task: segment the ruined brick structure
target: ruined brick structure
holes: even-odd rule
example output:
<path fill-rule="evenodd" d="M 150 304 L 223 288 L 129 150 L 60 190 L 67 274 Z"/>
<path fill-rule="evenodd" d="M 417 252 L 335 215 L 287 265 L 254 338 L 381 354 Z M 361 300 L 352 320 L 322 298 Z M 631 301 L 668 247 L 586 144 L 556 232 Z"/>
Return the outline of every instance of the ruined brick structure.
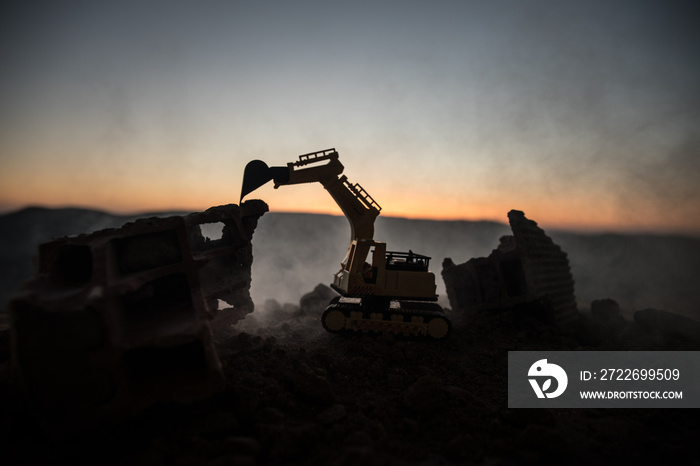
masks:
<path fill-rule="evenodd" d="M 535 302 L 543 303 L 554 320 L 558 323 L 564 323 L 573 319 L 577 313 L 576 301 L 574 294 L 574 283 L 567 256 L 545 233 L 535 222 L 526 218 L 523 212 L 511 209 L 508 216 L 513 235 L 501 237 L 499 246 L 488 257 L 474 258 L 457 266 L 449 257 L 444 260 L 442 273 L 451 307 L 456 310 L 471 312 L 490 309 L 502 309 Z"/>
<path fill-rule="evenodd" d="M 56 432 L 130 415 L 158 401 L 187 401 L 208 396 L 224 387 L 221 366 L 213 345 L 210 321 L 217 313 L 234 315 L 233 322 L 254 309 L 249 292 L 251 278 L 252 250 L 251 239 L 258 220 L 268 209 L 263 201 L 248 201 L 241 205 L 225 205 L 184 216 L 141 219 L 118 228 L 58 239 L 40 246 L 35 278 L 25 285 L 23 293 L 10 303 L 13 362 L 32 402 L 47 427 Z M 202 234 L 201 227 L 211 222 L 222 226 L 221 238 L 209 239 Z M 233 307 L 218 312 L 218 299 Z"/>

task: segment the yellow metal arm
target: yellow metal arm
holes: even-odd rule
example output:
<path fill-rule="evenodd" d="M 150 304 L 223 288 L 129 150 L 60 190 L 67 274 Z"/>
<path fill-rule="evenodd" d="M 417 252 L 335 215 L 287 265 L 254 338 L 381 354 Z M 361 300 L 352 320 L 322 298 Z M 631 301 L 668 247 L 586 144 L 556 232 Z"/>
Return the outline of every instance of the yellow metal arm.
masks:
<path fill-rule="evenodd" d="M 320 182 L 329 193 L 341 209 L 351 225 L 351 240 L 373 239 L 374 230 L 374 221 L 382 209 L 374 200 L 360 185 L 348 182 L 347 177 L 341 174 L 344 168 L 335 149 L 327 149 L 327 150 L 301 155 L 298 161 L 287 164 L 288 172 L 288 178 L 284 177 L 275 178 L 275 189 L 281 185 Z"/>

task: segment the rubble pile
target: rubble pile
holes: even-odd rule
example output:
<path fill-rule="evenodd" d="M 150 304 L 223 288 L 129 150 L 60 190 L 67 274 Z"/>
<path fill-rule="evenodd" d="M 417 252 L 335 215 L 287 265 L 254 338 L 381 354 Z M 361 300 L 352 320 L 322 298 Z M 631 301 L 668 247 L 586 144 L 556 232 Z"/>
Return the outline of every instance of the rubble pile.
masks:
<path fill-rule="evenodd" d="M 555 244 L 535 222 L 526 218 L 523 212 L 511 209 L 508 216 L 513 235 L 501 237 L 499 246 L 487 257 L 473 258 L 465 263 L 457 265 L 449 258 L 444 260 L 442 273 L 451 307 L 456 311 L 472 313 L 483 310 L 509 308 L 520 305 L 537 302 L 544 306 L 555 322 L 560 324 L 570 322 L 578 315 L 574 293 L 574 283 L 567 255 L 559 246 Z"/>
<path fill-rule="evenodd" d="M 332 299 L 339 295 L 329 287 L 323 284 L 318 284 L 313 290 L 303 295 L 298 304 L 287 303 L 281 304 L 275 299 L 268 299 L 261 305 L 257 305 L 254 313 L 248 315 L 235 325 L 235 331 L 252 334 L 265 338 L 271 337 L 283 340 L 291 340 L 299 344 L 303 342 L 311 342 L 317 339 L 326 337 L 328 333 L 321 324 L 321 315 Z"/>
<path fill-rule="evenodd" d="M 251 200 L 244 203 L 239 207 L 235 204 L 213 207 L 203 212 L 195 212 L 184 217 L 189 237 L 189 243 L 195 257 L 204 264 L 199 269 L 199 285 L 209 313 L 213 319 L 212 326 L 215 333 L 227 335 L 230 325 L 234 324 L 254 310 L 254 305 L 250 295 L 251 275 L 251 268 L 253 260 L 252 239 L 258 220 L 269 209 L 263 201 Z M 221 238 L 208 238 L 202 233 L 203 225 L 219 225 Z M 220 301 L 230 306 L 220 309 Z"/>
<path fill-rule="evenodd" d="M 600 300 L 595 315 L 581 312 L 580 319 L 589 321 L 589 334 L 567 334 L 554 324 L 534 322 L 522 327 L 500 314 L 481 313 L 470 325 L 457 326 L 450 338 L 436 342 L 363 334 L 345 337 L 322 331 L 309 335 L 308 330 L 320 328 L 320 304 L 330 290 L 321 284 L 296 304 L 281 304 L 271 300 L 235 325 L 232 337 L 214 342 L 226 381 L 222 391 L 189 404 L 161 403 L 139 413 L 136 417 L 106 424 L 54 443 L 46 441 L 26 419 L 29 406 L 0 372 L 0 409 L 9 414 L 0 425 L 0 433 L 11 447 L 5 452 L 19 463 L 162 464 L 375 464 L 398 465 L 431 464 L 616 464 L 621 461 L 645 463 L 667 461 L 669 457 L 684 458 L 693 451 L 699 431 L 693 410 L 639 409 L 507 409 L 507 351 L 544 350 L 699 350 L 700 340 L 683 339 L 665 316 L 662 334 L 646 332 L 640 325 L 622 320 L 625 327 L 615 331 L 621 338 L 608 338 L 618 325 L 614 300 Z M 655 438 L 654 442 L 639 442 L 639 438 Z"/>
<path fill-rule="evenodd" d="M 186 401 L 209 396 L 223 388 L 224 378 L 213 340 L 209 321 L 217 314 L 219 298 L 235 307 L 229 311 L 239 317 L 254 309 L 249 294 L 252 253 L 251 240 L 258 218 L 268 210 L 263 201 L 249 201 L 241 206 L 233 205 L 222 206 L 186 216 L 141 219 L 119 228 L 59 239 L 40 245 L 35 278 L 26 284 L 21 295 L 10 303 L 11 334 L 13 363 L 28 394 L 46 426 L 54 432 L 62 432 L 135 413 L 159 401 Z M 223 223 L 221 239 L 209 240 L 202 235 L 201 225 L 214 222 Z"/>

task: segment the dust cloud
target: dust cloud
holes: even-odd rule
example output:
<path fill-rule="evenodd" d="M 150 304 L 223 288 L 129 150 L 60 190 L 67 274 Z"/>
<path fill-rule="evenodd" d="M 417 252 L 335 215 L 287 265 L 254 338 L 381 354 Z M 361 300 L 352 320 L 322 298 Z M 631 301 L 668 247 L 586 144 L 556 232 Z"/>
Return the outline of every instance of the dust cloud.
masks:
<path fill-rule="evenodd" d="M 630 316 L 635 311 L 648 308 L 662 309 L 696 318 L 700 315 L 700 292 L 693 283 L 700 274 L 700 239 L 677 235 L 585 234 L 562 231 L 548 231 L 544 229 L 568 255 L 575 282 L 575 293 L 580 311 L 587 312 L 593 300 L 610 298 L 619 302 L 623 315 Z M 349 243 L 349 226 L 344 217 L 325 215 L 273 213 L 261 217 L 253 239 L 254 254 L 251 293 L 257 312 L 261 317 L 267 310 L 288 306 L 297 306 L 302 296 L 312 291 L 319 284 L 328 285 L 339 268 Z M 512 233 L 508 225 L 494 222 L 434 221 L 384 217 L 378 217 L 376 224 L 374 240 L 387 242 L 387 250 L 416 252 L 431 257 L 430 270 L 435 273 L 439 304 L 449 307 L 441 272 L 443 259 L 450 256 L 456 264 L 465 262 L 471 258 L 487 256 L 499 243 L 499 237 Z"/>
<path fill-rule="evenodd" d="M 263 308 L 266 300 L 273 299 L 281 303 L 298 303 L 302 295 L 310 291 L 318 284 L 330 284 L 333 275 L 340 269 L 340 263 L 345 256 L 349 244 L 350 228 L 346 219 L 341 216 L 276 213 L 269 213 L 261 218 L 253 238 L 254 256 L 252 275 L 251 295 L 257 307 Z M 445 288 L 440 275 L 442 260 L 446 257 L 468 258 L 486 254 L 496 246 L 498 237 L 511 231 L 506 225 L 490 222 L 439 222 L 379 217 L 376 222 L 374 240 L 386 242 L 388 251 L 411 251 L 432 257 L 430 268 L 436 276 L 437 291 L 441 304 L 448 305 Z"/>

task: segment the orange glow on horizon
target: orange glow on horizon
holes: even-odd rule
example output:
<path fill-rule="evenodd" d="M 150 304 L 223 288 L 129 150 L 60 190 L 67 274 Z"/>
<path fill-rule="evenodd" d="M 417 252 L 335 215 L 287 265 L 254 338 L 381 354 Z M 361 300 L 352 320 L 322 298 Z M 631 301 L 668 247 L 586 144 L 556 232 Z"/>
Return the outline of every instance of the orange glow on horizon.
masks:
<path fill-rule="evenodd" d="M 429 194 L 415 192 L 410 197 L 401 192 L 383 191 L 374 196 L 383 208 L 380 216 L 443 221 L 490 221 L 508 223 L 507 214 L 511 209 L 522 210 L 528 218 L 537 222 L 542 228 L 591 232 L 629 232 L 676 233 L 700 236 L 700 218 L 686 215 L 667 215 L 664 220 L 650 206 L 640 205 L 635 215 L 628 213 L 624 216 L 611 204 L 597 199 L 536 198 L 532 197 L 515 200 L 474 195 L 470 200 L 466 194 L 443 196 L 436 192 Z M 32 205 L 51 207 L 79 207 L 103 210 L 117 214 L 131 214 L 174 211 L 181 212 L 200 211 L 215 205 L 238 203 L 240 193 L 238 180 L 233 180 L 231 184 L 186 182 L 176 186 L 166 179 L 133 178 L 107 187 L 104 178 L 84 176 L 66 180 L 46 172 L 21 180 L 17 177 L 0 180 L 0 206 L 13 210 Z M 261 199 L 268 203 L 271 212 L 327 214 L 341 216 L 341 210 L 319 185 L 306 185 L 276 189 L 268 185 L 249 195 L 246 199 Z"/>
<path fill-rule="evenodd" d="M 392 217 L 419 220 L 446 221 L 489 221 L 508 224 L 507 213 L 511 210 L 522 210 L 529 219 L 536 221 L 541 228 L 591 233 L 616 232 L 622 233 L 681 234 L 700 237 L 700 226 L 692 222 L 659 225 L 650 221 L 646 222 L 628 223 L 602 218 L 588 217 L 584 220 L 562 214 L 558 216 L 550 209 L 519 209 L 514 206 L 485 205 L 479 212 L 473 209 L 468 213 L 441 211 L 429 215 L 422 212 L 408 212 L 400 210 L 386 209 L 382 210 L 380 217 Z M 203 196 L 193 200 L 189 203 L 172 204 L 164 199 L 150 199 L 149 202 L 131 203 L 135 196 L 124 197 L 120 203 L 103 204 L 96 202 L 89 202 L 84 199 L 65 199 L 53 202 L 39 197 L 18 202 L 10 198 L 1 198 L 0 203 L 4 212 L 19 210 L 25 207 L 34 206 L 53 208 L 80 208 L 100 210 L 119 215 L 136 215 L 142 213 L 169 212 L 187 212 L 202 211 L 212 206 L 238 202 L 234 199 L 223 199 L 221 203 L 207 202 Z M 270 212 L 343 216 L 341 209 L 308 207 L 303 209 L 286 207 L 276 208 L 268 203 Z"/>

